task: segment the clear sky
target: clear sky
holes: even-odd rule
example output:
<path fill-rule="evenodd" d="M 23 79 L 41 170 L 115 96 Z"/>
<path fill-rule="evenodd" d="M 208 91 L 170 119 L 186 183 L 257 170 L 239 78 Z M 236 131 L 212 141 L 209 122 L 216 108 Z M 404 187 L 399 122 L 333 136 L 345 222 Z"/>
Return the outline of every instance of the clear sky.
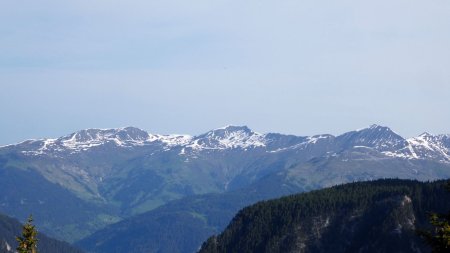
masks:
<path fill-rule="evenodd" d="M 450 0 L 381 0 L 371 1 L 349 0 L 285 0 L 281 1 L 255 0 L 242 1 L 208 0 L 201 1 L 161 0 L 73 0 L 2 0 L 0 6 L 0 144 L 14 143 L 29 138 L 56 137 L 81 129 L 136 126 L 153 133 L 177 133 L 198 134 L 227 124 L 246 125 L 258 132 L 277 132 L 304 135 L 327 133 L 337 134 L 375 123 L 388 126 L 405 137 L 415 136 L 425 131 L 433 133 L 450 133 Z"/>

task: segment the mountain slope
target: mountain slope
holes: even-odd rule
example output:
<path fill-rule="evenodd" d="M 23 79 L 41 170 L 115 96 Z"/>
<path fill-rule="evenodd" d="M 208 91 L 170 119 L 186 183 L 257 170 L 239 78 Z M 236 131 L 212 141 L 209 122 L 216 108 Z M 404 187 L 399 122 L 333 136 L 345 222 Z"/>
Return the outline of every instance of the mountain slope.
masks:
<path fill-rule="evenodd" d="M 49 182 L 41 175 L 34 170 L 30 169 L 21 169 L 10 166 L 0 167 L 0 191 L 1 195 L 0 204 L 0 208 L 3 212 L 20 219 L 24 220 L 32 213 L 36 219 L 39 228 L 51 234 L 56 234 L 61 238 L 76 238 L 86 235 L 88 231 L 96 230 L 101 226 L 101 222 L 95 222 L 96 220 L 109 219 L 115 215 L 114 209 L 104 208 L 100 205 L 95 205 L 91 203 L 83 201 L 66 189 L 56 184 Z M 98 219 L 93 220 L 93 217 L 98 217 Z M 59 225 L 53 227 L 53 224 Z"/>
<path fill-rule="evenodd" d="M 151 211 L 129 218 L 98 231 L 74 244 L 89 252 L 113 253 L 126 252 L 130 253 L 151 252 L 195 252 L 208 237 L 223 230 L 238 210 L 243 207 L 261 200 L 282 196 L 307 189 L 283 187 L 268 187 L 270 183 L 266 182 L 262 185 L 254 185 L 238 190 L 230 192 L 191 196 L 176 200 Z"/>
<path fill-rule="evenodd" d="M 444 212 L 450 210 L 450 194 L 444 189 L 442 181 L 433 183 L 420 183 L 416 181 L 392 180 L 379 180 L 374 182 L 354 183 L 298 195 L 294 195 L 275 200 L 261 202 L 242 210 L 238 213 L 224 232 L 218 236 L 211 237 L 201 248 L 200 253 L 225 252 L 429 252 L 428 248 L 415 233 L 415 229 L 427 227 L 427 211 Z"/>
<path fill-rule="evenodd" d="M 16 236 L 21 235 L 22 225 L 16 220 L 7 216 L 0 214 L 0 253 L 10 253 L 15 252 L 16 246 L 17 248 Z M 50 238 L 45 235 L 38 232 L 38 251 L 48 253 L 82 253 L 82 251 L 76 248 L 65 242 L 60 241 Z"/>
<path fill-rule="evenodd" d="M 325 187 L 338 184 L 382 178 L 413 178 L 423 180 L 431 178 L 449 177 L 450 166 L 438 163 L 419 161 L 414 161 L 385 157 L 373 151 L 367 153 L 367 148 L 357 148 L 329 157 L 315 158 L 305 163 L 301 163 L 269 174 L 251 185 L 235 191 L 201 196 L 194 196 L 171 202 L 159 208 L 106 227 L 81 241 L 76 244 L 89 252 L 120 252 L 125 249 L 129 252 L 138 252 L 143 248 L 151 252 L 179 252 L 188 253 L 196 251 L 204 239 L 205 241 L 208 235 L 222 231 L 238 210 L 248 205 L 258 201 Z M 179 226 L 179 228 L 168 231 L 161 228 L 167 226 Z M 141 238 L 132 243 L 128 239 L 130 234 L 134 235 L 134 239 Z M 164 248 L 168 243 L 173 247 L 168 250 Z M 375 159 L 379 156 L 384 157 L 383 159 Z"/>

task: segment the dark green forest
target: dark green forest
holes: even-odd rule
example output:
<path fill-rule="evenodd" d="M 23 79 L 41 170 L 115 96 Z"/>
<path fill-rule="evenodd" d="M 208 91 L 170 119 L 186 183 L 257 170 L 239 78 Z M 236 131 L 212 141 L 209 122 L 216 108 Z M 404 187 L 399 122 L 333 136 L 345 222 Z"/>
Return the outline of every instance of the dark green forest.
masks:
<path fill-rule="evenodd" d="M 241 210 L 222 234 L 209 238 L 202 246 L 200 253 L 231 252 L 391 252 L 429 252 L 431 248 L 417 235 L 417 229 L 432 229 L 428 219 L 429 212 L 444 213 L 450 210 L 450 193 L 444 188 L 445 181 L 426 183 L 415 181 L 391 179 L 385 179 L 369 182 L 358 182 L 285 197 L 279 199 L 261 202 Z"/>

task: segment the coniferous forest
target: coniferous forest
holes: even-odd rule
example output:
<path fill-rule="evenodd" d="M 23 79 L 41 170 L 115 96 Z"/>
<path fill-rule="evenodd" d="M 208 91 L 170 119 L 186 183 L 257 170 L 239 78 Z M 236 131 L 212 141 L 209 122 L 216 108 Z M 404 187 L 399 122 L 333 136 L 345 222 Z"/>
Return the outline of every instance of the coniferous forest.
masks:
<path fill-rule="evenodd" d="M 275 200 L 261 202 L 241 210 L 222 234 L 210 238 L 202 246 L 200 253 L 231 252 L 430 252 L 431 249 L 418 234 L 418 230 L 432 230 L 429 220 L 429 212 L 446 213 L 450 208 L 450 194 L 445 188 L 445 181 L 427 183 L 405 180 L 385 179 L 376 181 L 353 183 L 286 197 Z"/>

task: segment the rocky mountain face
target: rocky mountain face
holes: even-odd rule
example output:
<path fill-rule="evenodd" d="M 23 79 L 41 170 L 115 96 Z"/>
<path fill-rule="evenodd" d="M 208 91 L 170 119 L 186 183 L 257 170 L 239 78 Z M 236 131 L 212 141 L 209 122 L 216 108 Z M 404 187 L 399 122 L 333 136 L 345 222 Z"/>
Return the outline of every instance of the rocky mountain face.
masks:
<path fill-rule="evenodd" d="M 427 183 L 420 183 L 416 181 L 396 180 L 379 180 L 370 182 L 349 184 L 298 195 L 294 195 L 275 200 L 262 202 L 246 208 L 240 211 L 225 230 L 220 235 L 211 237 L 202 246 L 200 253 L 237 252 L 340 252 L 429 252 L 429 248 L 416 233 L 416 229 L 430 229 L 427 219 L 427 211 L 446 213 L 450 208 L 450 194 L 444 190 L 443 182 Z"/>
<path fill-rule="evenodd" d="M 259 134 L 244 126 L 229 126 L 213 130 L 199 136 L 150 134 L 142 130 L 131 127 L 116 129 L 88 129 L 55 139 L 30 140 L 17 144 L 0 147 L 0 211 L 23 220 L 31 213 L 40 221 L 37 225 L 52 235 L 72 242 L 87 236 L 108 225 L 141 214 L 158 210 L 173 201 L 205 194 L 233 194 L 241 191 L 250 197 L 244 201 L 237 201 L 233 198 L 222 198 L 231 201 L 226 203 L 222 202 L 215 207 L 223 205 L 234 211 L 256 201 L 295 192 L 320 188 L 341 183 L 387 177 L 409 178 L 426 180 L 450 177 L 450 137 L 446 135 L 432 135 L 426 134 L 406 140 L 386 127 L 374 125 L 367 128 L 339 135 L 294 136 L 274 133 Z M 209 231 L 221 230 L 226 225 L 227 221 L 204 227 Z M 205 217 L 218 216 L 208 212 Z M 224 219 L 232 217 L 231 210 Z M 197 240 L 192 245 L 201 243 Z"/>

